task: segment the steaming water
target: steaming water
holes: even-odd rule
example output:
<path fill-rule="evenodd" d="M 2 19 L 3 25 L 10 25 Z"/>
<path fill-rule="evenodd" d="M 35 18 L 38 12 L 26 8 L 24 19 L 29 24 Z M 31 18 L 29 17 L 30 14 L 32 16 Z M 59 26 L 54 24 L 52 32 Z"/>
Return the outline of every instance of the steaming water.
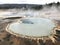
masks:
<path fill-rule="evenodd" d="M 46 36 L 51 34 L 52 30 L 55 26 L 55 25 L 51 20 L 43 18 L 26 18 L 22 20 L 21 19 L 22 23 L 18 23 L 20 22 L 10 24 L 9 29 L 14 32 L 20 34 L 30 36 L 38 36 L 36 37 L 41 36 Z"/>
<path fill-rule="evenodd" d="M 60 20 L 60 6 L 57 7 L 56 5 L 54 5 L 50 7 L 49 6 L 43 6 L 43 9 L 40 10 L 33 10 L 33 9 L 24 10 L 24 9 L 8 9 L 8 10 L 0 10 L 0 17 L 2 17 L 2 18 L 7 18 L 7 17 L 24 17 L 25 15 L 27 18 L 29 15 L 30 17 L 41 17 L 41 18 L 49 18 L 49 19 Z M 16 27 L 16 30 L 15 31 L 17 32 L 17 31 L 20 31 L 20 30 L 17 30 L 17 29 L 23 29 L 21 31 L 24 31 L 22 33 L 26 31 L 25 28 L 27 28 L 27 31 L 30 31 L 30 30 L 28 30 L 29 28 L 33 28 L 31 30 L 32 31 L 31 34 L 29 33 L 28 34 L 32 35 L 32 33 L 34 31 L 34 32 L 37 32 L 37 29 L 38 29 L 38 33 L 35 33 L 33 36 L 35 36 L 35 34 L 38 36 L 39 36 L 41 30 L 41 33 L 43 33 L 43 31 L 44 29 L 46 30 L 47 29 L 48 30 L 49 29 L 49 30 L 52 29 L 54 26 L 51 25 L 55 25 L 53 23 L 51 23 L 51 21 L 46 20 L 42 21 L 43 19 L 41 19 L 39 20 L 38 18 L 37 22 L 33 20 L 33 21 L 30 20 L 30 23 L 28 23 L 29 21 L 28 21 L 24 23 L 24 22 L 21 24 L 20 23 L 15 23 L 11 25 L 13 27 L 13 31 L 14 31 L 14 29 Z M 35 22 L 34 24 L 33 22 Z M 39 21 L 40 23 L 38 23 Z M 26 24 L 27 22 L 28 24 Z M 32 30 L 34 28 L 34 30 Z M 39 28 L 41 29 L 39 30 Z M 19 34 L 20 32 L 18 32 Z M 41 34 L 42 36 L 43 34 Z M 26 34 L 27 32 L 25 33 Z M 35 24 L 35 23 L 37 23 Z M 17 25 L 15 26 L 15 25 Z M 30 27 L 30 26 L 32 26 Z M 26 27 L 24 28 L 24 27 Z M 47 28 L 45 29 L 45 28 Z M 44 34 L 45 35 L 45 33 Z M 41 21 L 41 22 L 40 21 Z M 47 22 L 46 22 L 47 21 Z M 43 24 L 44 24 L 44 25 Z M 50 26 L 51 26 L 51 27 Z M 28 28 L 27 27 L 28 27 Z M 41 28 L 40 28 L 41 27 Z M 50 27 L 50 28 L 49 27 Z M 36 30 L 35 30 L 36 29 Z M 38 34 L 39 33 L 39 34 Z"/>
<path fill-rule="evenodd" d="M 54 7 L 54 5 L 50 7 L 48 6 L 43 6 L 43 9 L 39 10 L 27 9 L 29 10 L 19 9 L 14 9 L 2 10 L 0 12 L 0 17 L 6 18 L 7 17 L 18 17 L 29 16 L 34 17 L 32 16 L 37 17 L 41 17 L 53 19 L 60 20 L 60 6 L 57 7 L 56 4 Z"/>

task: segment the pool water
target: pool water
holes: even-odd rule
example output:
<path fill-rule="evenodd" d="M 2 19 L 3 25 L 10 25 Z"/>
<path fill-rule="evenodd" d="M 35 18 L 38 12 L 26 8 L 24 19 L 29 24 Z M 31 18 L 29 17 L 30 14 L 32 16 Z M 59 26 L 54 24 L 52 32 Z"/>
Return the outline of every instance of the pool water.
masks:
<path fill-rule="evenodd" d="M 22 22 L 21 24 L 20 22 L 12 23 L 10 24 L 8 29 L 9 29 L 15 33 L 24 35 L 31 36 L 37 36 L 35 37 L 42 36 L 48 36 L 53 33 L 52 32 L 52 31 L 55 26 L 56 26 L 54 22 L 49 19 L 41 18 L 25 18 L 21 20 Z"/>

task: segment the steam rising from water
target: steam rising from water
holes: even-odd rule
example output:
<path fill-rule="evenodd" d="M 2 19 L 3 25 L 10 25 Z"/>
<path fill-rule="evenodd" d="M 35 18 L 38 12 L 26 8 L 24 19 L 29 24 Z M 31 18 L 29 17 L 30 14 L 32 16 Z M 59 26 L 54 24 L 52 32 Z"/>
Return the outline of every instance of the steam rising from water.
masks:
<path fill-rule="evenodd" d="M 17 17 L 21 16 L 21 17 L 25 16 L 29 16 L 34 17 L 32 16 L 37 17 L 41 17 L 53 19 L 60 20 L 60 6 L 58 6 L 54 5 L 50 7 L 51 6 L 48 6 L 44 5 L 43 8 L 44 9 L 38 10 L 29 9 L 25 10 L 24 8 L 20 9 L 12 9 L 4 10 L 0 10 L 0 17 L 6 18 L 7 17 Z"/>

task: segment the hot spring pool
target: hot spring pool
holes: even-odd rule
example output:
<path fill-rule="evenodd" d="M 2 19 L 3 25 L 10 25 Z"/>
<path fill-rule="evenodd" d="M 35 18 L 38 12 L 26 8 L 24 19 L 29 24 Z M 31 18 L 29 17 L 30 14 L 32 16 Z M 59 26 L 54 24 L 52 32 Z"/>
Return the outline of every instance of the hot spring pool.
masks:
<path fill-rule="evenodd" d="M 30 36 L 34 36 L 38 37 L 43 36 L 48 36 L 52 34 L 52 31 L 55 26 L 56 26 L 54 22 L 52 20 L 43 18 L 24 18 L 19 21 L 22 21 L 22 23 L 18 22 L 12 23 L 9 25 L 8 26 L 8 32 L 10 30 L 15 33 L 25 35 Z"/>

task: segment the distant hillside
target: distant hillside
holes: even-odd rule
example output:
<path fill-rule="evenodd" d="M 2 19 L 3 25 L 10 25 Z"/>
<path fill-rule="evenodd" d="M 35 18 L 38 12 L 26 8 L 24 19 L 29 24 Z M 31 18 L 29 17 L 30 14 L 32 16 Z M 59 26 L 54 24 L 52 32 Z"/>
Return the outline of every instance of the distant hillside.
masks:
<path fill-rule="evenodd" d="M 38 10 L 44 8 L 42 7 L 46 5 L 47 6 L 52 6 L 54 4 L 58 6 L 60 5 L 60 3 L 59 2 L 55 3 L 53 3 L 55 2 L 43 5 L 31 4 L 0 4 L 0 9 L 10 9 L 17 8 L 21 8 L 30 9 L 28 8 L 33 9 L 37 9 Z"/>
<path fill-rule="evenodd" d="M 0 9 L 8 9 L 19 8 L 23 8 L 28 9 L 29 8 L 40 9 L 42 8 L 42 5 L 38 5 L 32 4 L 1 4 L 0 7 Z"/>

